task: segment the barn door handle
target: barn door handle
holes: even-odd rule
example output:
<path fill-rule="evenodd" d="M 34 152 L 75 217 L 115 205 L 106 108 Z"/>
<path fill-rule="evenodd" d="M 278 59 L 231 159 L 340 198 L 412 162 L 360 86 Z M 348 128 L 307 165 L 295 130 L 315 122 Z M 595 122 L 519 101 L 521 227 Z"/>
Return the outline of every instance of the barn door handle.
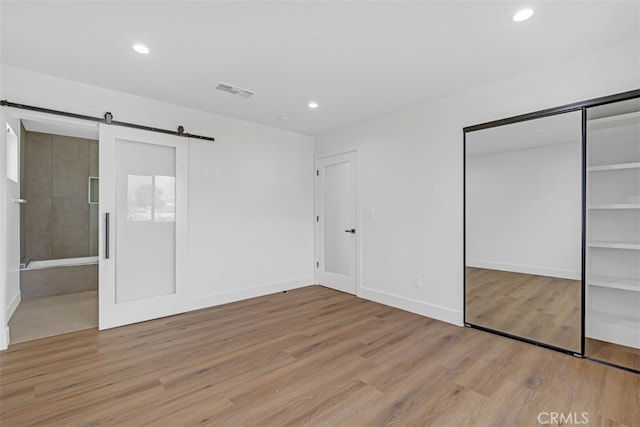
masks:
<path fill-rule="evenodd" d="M 105 244 L 104 253 L 105 259 L 109 259 L 110 255 L 110 243 L 109 239 L 110 227 L 110 215 L 109 213 L 105 213 L 104 228 L 104 233 L 105 239 L 104 237 Z"/>

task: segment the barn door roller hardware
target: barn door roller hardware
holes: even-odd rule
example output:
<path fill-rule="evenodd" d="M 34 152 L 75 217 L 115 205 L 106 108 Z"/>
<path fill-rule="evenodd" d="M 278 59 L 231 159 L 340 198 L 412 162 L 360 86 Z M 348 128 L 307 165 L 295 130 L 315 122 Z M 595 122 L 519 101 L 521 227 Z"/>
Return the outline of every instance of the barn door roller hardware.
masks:
<path fill-rule="evenodd" d="M 0 106 L 2 106 L 39 112 L 95 122 L 150 131 L 167 134 L 215 142 L 215 138 L 193 134 L 186 133 L 182 125 L 178 126 L 177 131 L 158 128 L 126 122 L 114 121 L 112 112 L 106 112 L 103 118 L 99 118 L 90 116 L 33 106 L 10 102 L 6 100 L 0 100 Z"/>

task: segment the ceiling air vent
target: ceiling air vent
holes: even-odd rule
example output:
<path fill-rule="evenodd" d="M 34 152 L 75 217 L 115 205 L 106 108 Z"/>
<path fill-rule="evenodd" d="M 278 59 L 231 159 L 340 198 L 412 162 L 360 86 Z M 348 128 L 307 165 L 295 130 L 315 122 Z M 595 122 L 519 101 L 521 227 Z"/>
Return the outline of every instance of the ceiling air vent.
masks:
<path fill-rule="evenodd" d="M 248 98 L 254 94 L 254 92 L 244 89 L 225 83 L 219 82 L 216 88 L 218 90 L 225 92 L 245 98 Z"/>

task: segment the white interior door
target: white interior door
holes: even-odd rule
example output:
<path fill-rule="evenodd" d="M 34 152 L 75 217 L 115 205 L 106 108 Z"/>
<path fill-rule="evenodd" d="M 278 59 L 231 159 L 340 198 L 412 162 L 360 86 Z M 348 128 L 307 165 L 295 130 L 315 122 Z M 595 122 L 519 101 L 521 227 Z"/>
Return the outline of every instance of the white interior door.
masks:
<path fill-rule="evenodd" d="M 103 223 L 100 231 L 99 330 L 180 313 L 186 311 L 187 203 L 187 181 L 188 151 L 186 138 L 153 132 L 107 125 L 100 125 L 100 215 Z"/>
<path fill-rule="evenodd" d="M 20 199 L 20 120 L 13 118 L 7 118 L 6 127 L 6 182 L 7 216 L 7 322 L 17 307 L 20 301 L 20 217 L 21 205 L 27 201 Z"/>
<path fill-rule="evenodd" d="M 317 267 L 319 284 L 352 294 L 356 294 L 356 252 L 357 248 L 356 205 L 356 156 L 355 152 L 351 152 L 334 156 L 319 158 L 317 162 L 317 196 L 318 262 Z"/>

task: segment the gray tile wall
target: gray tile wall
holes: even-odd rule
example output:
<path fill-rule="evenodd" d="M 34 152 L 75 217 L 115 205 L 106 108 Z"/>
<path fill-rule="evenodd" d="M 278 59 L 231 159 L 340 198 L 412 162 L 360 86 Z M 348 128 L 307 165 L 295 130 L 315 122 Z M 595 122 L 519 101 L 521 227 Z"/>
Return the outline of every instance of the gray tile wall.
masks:
<path fill-rule="evenodd" d="M 52 135 L 30 132 L 26 132 L 25 147 L 24 178 L 22 188 L 23 198 L 27 199 L 27 204 L 23 205 L 24 215 L 24 227 L 25 239 L 23 240 L 25 257 L 36 260 L 52 258 L 51 247 L 51 214 L 52 208 L 51 189 Z"/>
<path fill-rule="evenodd" d="M 98 242 L 99 212 L 99 204 L 91 204 L 89 207 L 89 246 L 90 256 L 98 256 L 99 252 L 98 250 L 99 246 Z M 89 141 L 89 175 L 93 177 L 99 177 L 99 147 L 97 141 Z"/>
<path fill-rule="evenodd" d="M 94 290 L 98 289 L 98 264 L 92 265 L 70 266 L 30 270 L 22 270 L 20 274 L 21 300 L 27 300 L 37 298 Z"/>
<path fill-rule="evenodd" d="M 23 197 L 29 201 L 24 207 L 24 231 L 23 248 L 24 256 L 33 260 L 68 258 L 90 256 L 94 246 L 97 255 L 97 208 L 91 209 L 87 199 L 89 173 L 95 171 L 97 175 L 97 141 L 32 132 L 25 132 L 25 152 L 23 190 Z M 92 241 L 92 236 L 96 241 L 94 245 Z"/>

